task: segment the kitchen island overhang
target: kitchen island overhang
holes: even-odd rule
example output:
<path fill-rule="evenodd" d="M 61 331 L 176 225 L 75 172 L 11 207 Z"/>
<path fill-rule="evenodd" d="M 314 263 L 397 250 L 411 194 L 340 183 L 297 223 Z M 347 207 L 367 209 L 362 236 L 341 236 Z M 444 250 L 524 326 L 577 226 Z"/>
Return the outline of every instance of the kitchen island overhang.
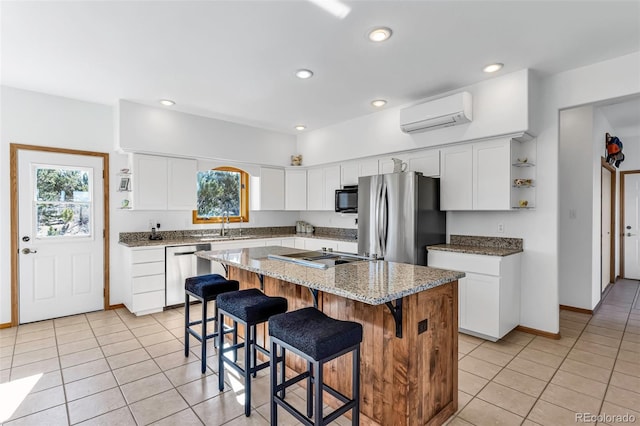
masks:
<path fill-rule="evenodd" d="M 240 281 L 241 288 L 261 288 L 266 294 L 287 297 L 290 311 L 313 305 L 333 318 L 360 322 L 364 329 L 361 365 L 361 424 L 441 424 L 457 410 L 457 281 L 464 273 L 413 265 L 381 261 L 354 262 L 322 270 L 266 258 L 270 254 L 284 254 L 304 251 L 287 247 L 270 246 L 264 247 L 198 252 L 197 256 L 224 264 L 228 271 L 228 278 Z M 341 391 L 348 393 L 351 385 L 349 372 L 350 359 L 339 359 L 325 366 L 325 379 L 328 384 Z M 292 356 L 287 358 L 287 367 L 299 372 L 307 365 Z M 259 331 L 259 342 L 264 345 L 269 336 L 265 329 Z M 325 401 L 332 405 L 331 396 Z"/>

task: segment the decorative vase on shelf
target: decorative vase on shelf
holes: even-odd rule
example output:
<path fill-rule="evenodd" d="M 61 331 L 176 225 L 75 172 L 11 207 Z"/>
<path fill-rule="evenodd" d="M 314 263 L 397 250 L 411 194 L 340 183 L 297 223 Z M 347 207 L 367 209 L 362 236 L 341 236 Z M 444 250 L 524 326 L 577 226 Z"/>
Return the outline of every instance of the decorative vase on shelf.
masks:
<path fill-rule="evenodd" d="M 301 166 L 302 164 L 302 155 L 300 154 L 296 155 L 292 155 L 291 158 L 291 165 L 294 166 Z"/>

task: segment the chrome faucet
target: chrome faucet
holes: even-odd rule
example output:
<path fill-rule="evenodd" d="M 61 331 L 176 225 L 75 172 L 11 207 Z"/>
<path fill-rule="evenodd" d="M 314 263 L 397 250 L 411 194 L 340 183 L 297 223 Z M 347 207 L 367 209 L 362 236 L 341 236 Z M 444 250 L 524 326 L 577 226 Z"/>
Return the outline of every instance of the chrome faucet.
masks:
<path fill-rule="evenodd" d="M 225 211 L 222 216 L 222 220 L 221 227 L 220 235 L 224 237 L 225 236 L 225 216 L 226 218 L 226 223 L 229 224 L 229 212 L 227 211 Z"/>

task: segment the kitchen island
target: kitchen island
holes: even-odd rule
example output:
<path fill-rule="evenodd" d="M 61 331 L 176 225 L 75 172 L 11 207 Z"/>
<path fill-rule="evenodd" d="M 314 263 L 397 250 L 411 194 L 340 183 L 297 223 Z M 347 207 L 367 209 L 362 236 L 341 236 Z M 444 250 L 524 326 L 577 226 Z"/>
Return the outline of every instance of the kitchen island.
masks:
<path fill-rule="evenodd" d="M 197 256 L 224 264 L 228 269 L 228 277 L 239 281 L 241 288 L 260 288 L 268 295 L 286 297 L 292 310 L 315 305 L 330 317 L 362 323 L 364 332 L 361 350 L 361 425 L 440 425 L 457 410 L 457 299 L 457 279 L 464 277 L 463 273 L 412 265 L 381 261 L 358 261 L 325 269 L 312 268 L 267 258 L 269 254 L 283 255 L 302 251 L 293 248 L 269 246 L 265 247 L 197 252 Z M 348 354 L 327 364 L 324 371 L 325 382 L 349 396 L 351 387 L 351 360 Z M 287 366 L 298 373 L 306 368 L 306 362 L 290 353 L 287 357 Z M 266 329 L 266 323 L 258 331 L 258 342 L 265 345 Z M 325 394 L 325 401 L 332 406 L 337 402 Z"/>

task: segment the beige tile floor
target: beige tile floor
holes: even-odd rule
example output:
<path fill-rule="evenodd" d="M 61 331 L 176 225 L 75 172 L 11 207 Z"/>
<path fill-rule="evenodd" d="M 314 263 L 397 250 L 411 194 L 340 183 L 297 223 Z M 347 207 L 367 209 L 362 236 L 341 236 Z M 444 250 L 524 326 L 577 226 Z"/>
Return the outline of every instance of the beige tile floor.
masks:
<path fill-rule="evenodd" d="M 199 346 L 192 342 L 192 354 L 186 359 L 183 353 L 183 309 L 176 309 L 137 318 L 125 309 L 78 315 L 0 330 L 0 421 L 7 425 L 147 425 L 267 425 L 269 417 L 268 392 L 269 380 L 265 369 L 253 383 L 253 415 L 248 419 L 243 416 L 243 390 L 240 382 L 228 374 L 226 390 L 221 394 L 217 387 L 217 360 L 212 344 L 208 344 L 207 373 L 200 375 Z M 638 282 L 621 280 L 611 290 L 595 316 L 561 311 L 561 340 L 552 340 L 514 331 L 495 344 L 460 333 L 459 342 L 459 409 L 448 425 L 576 425 L 576 413 L 632 415 L 640 425 L 640 302 L 638 298 Z M 301 389 L 290 393 L 289 398 L 294 405 L 302 407 L 304 394 Z M 280 425 L 297 424 L 291 417 L 281 413 Z M 342 417 L 337 424 L 351 424 Z"/>

